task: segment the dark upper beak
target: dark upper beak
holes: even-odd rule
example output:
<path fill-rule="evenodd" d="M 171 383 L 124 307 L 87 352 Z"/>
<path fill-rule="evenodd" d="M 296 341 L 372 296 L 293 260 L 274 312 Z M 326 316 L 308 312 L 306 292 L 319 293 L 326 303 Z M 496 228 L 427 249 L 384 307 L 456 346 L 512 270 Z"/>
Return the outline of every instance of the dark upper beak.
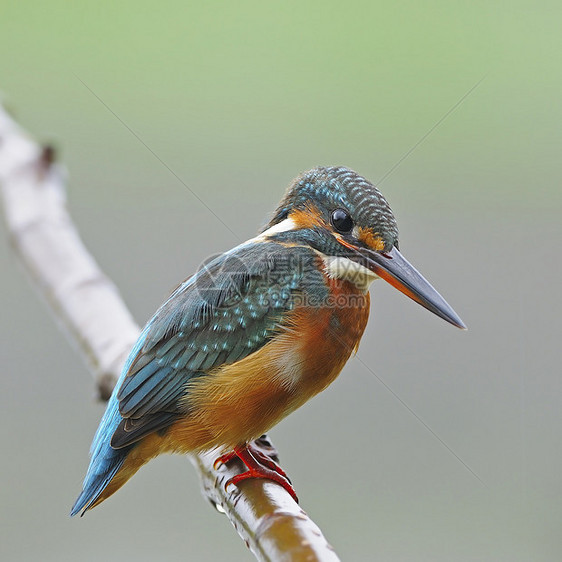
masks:
<path fill-rule="evenodd" d="M 355 247 L 356 255 L 356 260 L 403 293 L 424 307 L 453 325 L 466 330 L 466 325 L 445 300 L 432 286 L 402 255 L 395 246 L 389 252 L 381 253 L 362 248 Z"/>

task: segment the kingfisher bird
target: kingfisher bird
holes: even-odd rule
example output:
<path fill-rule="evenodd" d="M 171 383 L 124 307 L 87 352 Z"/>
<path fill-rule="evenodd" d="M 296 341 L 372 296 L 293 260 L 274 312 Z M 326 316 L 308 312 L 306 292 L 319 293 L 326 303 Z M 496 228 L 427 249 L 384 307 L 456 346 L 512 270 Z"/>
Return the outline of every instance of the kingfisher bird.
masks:
<path fill-rule="evenodd" d="M 217 464 L 238 456 L 248 469 L 227 482 L 234 485 L 247 478 L 268 478 L 283 486 L 297 500 L 294 490 L 283 469 L 251 443 L 335 380 L 349 358 L 356 352 L 369 316 L 369 286 L 380 277 L 430 311 L 461 329 L 466 326 L 444 299 L 399 252 L 397 223 L 385 198 L 371 182 L 346 167 L 317 167 L 298 176 L 290 185 L 268 224 L 255 237 L 216 257 L 178 287 L 147 324 L 127 359 L 90 448 L 90 462 L 82 490 L 70 514 L 84 513 L 114 494 L 142 465 L 161 453 L 194 453 L 217 450 Z"/>

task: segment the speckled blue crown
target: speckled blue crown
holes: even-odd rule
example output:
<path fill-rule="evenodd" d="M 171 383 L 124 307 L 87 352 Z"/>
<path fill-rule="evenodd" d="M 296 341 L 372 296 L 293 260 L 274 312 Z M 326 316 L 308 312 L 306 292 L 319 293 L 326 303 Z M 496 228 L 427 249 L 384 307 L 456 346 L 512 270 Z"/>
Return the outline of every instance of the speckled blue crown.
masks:
<path fill-rule="evenodd" d="M 317 167 L 301 174 L 292 183 L 289 187 L 267 228 L 285 219 L 291 210 L 305 208 L 312 203 L 327 216 L 336 208 L 344 208 L 352 215 L 355 224 L 360 226 L 369 227 L 380 234 L 386 245 L 390 247 L 395 244 L 398 239 L 398 230 L 395 218 L 388 203 L 380 191 L 369 181 L 349 168 L 343 167 Z"/>

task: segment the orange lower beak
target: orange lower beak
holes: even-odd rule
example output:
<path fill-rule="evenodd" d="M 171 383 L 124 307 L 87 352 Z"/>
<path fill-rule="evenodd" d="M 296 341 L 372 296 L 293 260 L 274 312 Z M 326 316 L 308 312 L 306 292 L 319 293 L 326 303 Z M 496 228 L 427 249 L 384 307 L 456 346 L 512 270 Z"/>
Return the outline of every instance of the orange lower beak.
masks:
<path fill-rule="evenodd" d="M 356 260 L 416 302 L 453 325 L 462 329 L 466 329 L 466 325 L 447 302 L 432 286 L 402 255 L 395 246 L 387 253 L 376 252 L 366 249 L 354 247 L 357 256 Z"/>

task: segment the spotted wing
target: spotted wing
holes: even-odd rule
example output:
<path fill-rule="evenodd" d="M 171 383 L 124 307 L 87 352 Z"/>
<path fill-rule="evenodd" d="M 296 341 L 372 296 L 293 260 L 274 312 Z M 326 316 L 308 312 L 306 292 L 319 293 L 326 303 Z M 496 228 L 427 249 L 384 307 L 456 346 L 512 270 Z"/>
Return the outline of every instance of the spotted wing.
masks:
<path fill-rule="evenodd" d="M 113 448 L 121 448 L 134 443 L 149 433 L 165 429 L 181 416 L 186 415 L 186 388 L 190 380 L 202 376 L 221 365 L 235 362 L 258 350 L 274 336 L 285 316 L 295 305 L 294 294 L 302 294 L 302 286 L 315 286 L 321 291 L 324 286 L 323 277 L 312 263 L 316 258 L 313 252 L 303 249 L 288 249 L 274 242 L 243 245 L 213 261 L 179 287 L 157 312 L 143 332 L 142 340 L 118 391 L 119 410 L 122 420 L 113 434 L 111 444 Z"/>

